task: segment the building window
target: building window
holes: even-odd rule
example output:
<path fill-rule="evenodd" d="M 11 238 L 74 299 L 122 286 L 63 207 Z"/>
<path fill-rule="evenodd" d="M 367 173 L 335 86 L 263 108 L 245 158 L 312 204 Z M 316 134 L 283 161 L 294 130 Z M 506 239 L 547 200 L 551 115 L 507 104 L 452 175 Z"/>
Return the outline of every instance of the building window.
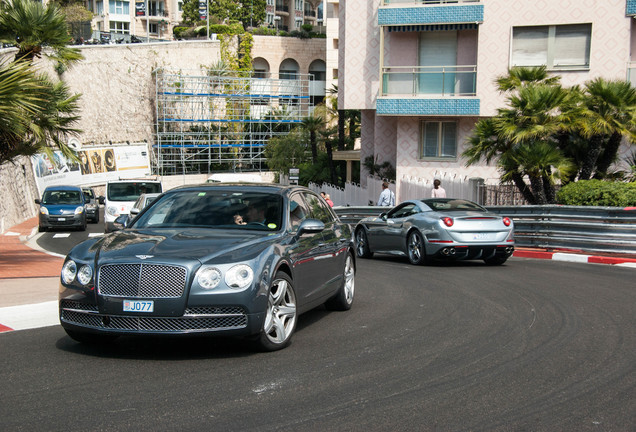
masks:
<path fill-rule="evenodd" d="M 279 79 L 286 80 L 297 80 L 298 78 L 298 72 L 294 70 L 280 70 L 279 73 Z"/>
<path fill-rule="evenodd" d="M 95 13 L 97 15 L 102 15 L 104 12 L 104 5 L 103 1 L 99 1 L 95 3 L 96 8 Z"/>
<path fill-rule="evenodd" d="M 110 14 L 124 15 L 128 15 L 130 14 L 129 9 L 129 1 L 109 0 L 109 10 Z"/>
<path fill-rule="evenodd" d="M 456 158 L 457 148 L 457 123 L 450 121 L 427 121 L 422 123 L 421 132 L 421 151 L 420 153 L 422 158 Z"/>
<path fill-rule="evenodd" d="M 156 23 L 150 23 L 148 27 L 149 29 L 149 33 L 152 34 L 158 34 L 158 24 Z"/>
<path fill-rule="evenodd" d="M 512 66 L 540 66 L 544 65 L 549 69 L 572 69 L 589 68 L 591 36 L 591 24 L 578 24 L 574 25 L 513 27 L 512 56 Z"/>
<path fill-rule="evenodd" d="M 128 34 L 130 33 L 129 28 L 129 23 L 127 22 L 123 22 L 111 21 L 109 22 L 110 26 L 110 31 L 114 33 L 124 34 Z"/>
<path fill-rule="evenodd" d="M 332 73 L 333 79 L 338 79 L 338 69 L 332 69 Z"/>

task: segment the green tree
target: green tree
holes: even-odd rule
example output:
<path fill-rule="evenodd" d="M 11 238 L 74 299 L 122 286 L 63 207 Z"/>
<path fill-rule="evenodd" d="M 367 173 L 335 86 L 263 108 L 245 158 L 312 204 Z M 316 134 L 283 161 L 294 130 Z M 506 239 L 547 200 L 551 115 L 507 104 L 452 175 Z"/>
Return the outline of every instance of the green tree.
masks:
<path fill-rule="evenodd" d="M 45 6 L 41 3 L 30 0 L 0 0 L 0 43 L 15 44 L 19 50 L 14 58 L 18 61 L 32 61 L 36 58 L 40 58 L 44 54 L 65 65 L 83 59 L 78 49 L 69 47 L 72 41 L 65 18 L 60 9 L 55 3 L 49 3 Z M 47 47 L 50 53 L 44 51 Z"/>
<path fill-rule="evenodd" d="M 80 95 L 71 95 L 67 86 L 63 83 L 52 83 L 45 75 L 36 75 L 26 62 L 15 62 L 0 65 L 0 164 L 11 162 L 19 156 L 29 156 L 42 151 L 52 156 L 53 148 L 59 148 L 67 158 L 75 159 L 74 153 L 66 144 L 67 139 L 80 132 L 72 126 L 79 119 L 75 113 L 78 111 L 77 101 Z"/>
<path fill-rule="evenodd" d="M 36 74 L 32 64 L 34 59 L 46 55 L 65 65 L 82 58 L 78 50 L 66 47 L 70 40 L 64 16 L 54 4 L 43 5 L 29 0 L 0 0 L 0 42 L 16 44 L 18 50 L 13 63 L 0 63 L 0 164 L 11 161 L 22 155 L 31 155 L 41 151 L 51 154 L 54 148 L 60 149 L 65 156 L 75 159 L 74 153 L 66 144 L 67 138 L 80 132 L 72 126 L 78 121 L 78 95 L 72 95 L 64 83 L 55 83 L 45 76 Z"/>
<path fill-rule="evenodd" d="M 581 135 L 589 140 L 589 146 L 579 174 L 579 179 L 586 180 L 592 177 L 601 178 L 607 176 L 610 166 L 617 158 L 620 145 L 623 137 L 627 137 L 633 143 L 636 139 L 636 91 L 628 81 L 608 81 L 601 78 L 597 78 L 586 83 L 583 101 L 585 113 L 579 125 Z"/>
<path fill-rule="evenodd" d="M 320 116 L 310 116 L 302 119 L 302 126 L 309 132 L 311 152 L 312 156 L 312 162 L 317 164 L 318 155 L 317 132 L 324 127 L 324 119 Z"/>
<path fill-rule="evenodd" d="M 310 160 L 307 148 L 307 136 L 304 130 L 300 128 L 296 128 L 286 135 L 271 138 L 266 145 L 265 150 L 268 167 L 272 170 L 284 174 L 289 173 L 289 168 L 296 167 Z"/>
<path fill-rule="evenodd" d="M 575 94 L 560 86 L 557 79 L 547 77 L 543 68 L 538 68 L 534 70 L 512 69 L 507 77 L 502 77 L 497 80 L 500 91 L 508 91 L 507 108 L 499 109 L 497 115 L 489 119 L 480 120 L 468 142 L 468 148 L 464 153 L 468 166 L 482 160 L 490 162 L 496 159 L 501 170 L 503 181 L 513 181 L 526 200 L 533 204 L 542 204 L 554 199 L 553 185 L 555 176 L 552 172 L 552 167 L 558 167 L 558 173 L 571 171 L 571 162 L 558 150 L 556 137 L 570 128 L 574 118 L 579 111 Z M 525 176 L 529 177 L 530 187 L 524 181 Z"/>
<path fill-rule="evenodd" d="M 199 0 L 183 0 L 182 7 L 182 17 L 183 23 L 190 26 L 194 25 L 200 21 L 199 8 Z"/>

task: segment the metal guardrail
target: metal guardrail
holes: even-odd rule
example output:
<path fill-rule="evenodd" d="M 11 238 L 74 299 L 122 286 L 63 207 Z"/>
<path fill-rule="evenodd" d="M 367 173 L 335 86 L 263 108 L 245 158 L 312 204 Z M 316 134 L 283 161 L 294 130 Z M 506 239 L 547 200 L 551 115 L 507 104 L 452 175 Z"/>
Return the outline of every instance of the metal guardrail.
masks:
<path fill-rule="evenodd" d="M 636 208 L 594 207 L 546 205 L 542 206 L 493 206 L 487 208 L 492 212 L 512 218 L 515 224 L 515 245 L 522 247 L 533 247 L 545 249 L 569 249 L 593 252 L 628 254 L 636 255 Z M 388 209 L 388 207 L 335 207 L 334 209 L 343 222 L 354 224 L 364 217 L 378 215 Z"/>

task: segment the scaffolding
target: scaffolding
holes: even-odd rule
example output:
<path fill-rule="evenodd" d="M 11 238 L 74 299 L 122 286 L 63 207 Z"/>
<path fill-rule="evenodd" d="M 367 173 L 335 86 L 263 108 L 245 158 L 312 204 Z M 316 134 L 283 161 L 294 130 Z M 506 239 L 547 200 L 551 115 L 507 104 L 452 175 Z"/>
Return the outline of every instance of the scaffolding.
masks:
<path fill-rule="evenodd" d="M 311 76 L 286 73 L 280 77 L 269 74 L 266 78 L 244 77 L 224 71 L 212 71 L 204 75 L 187 74 L 159 69 L 155 71 L 156 87 L 156 116 L 155 141 L 152 147 L 153 172 L 160 175 L 206 173 L 225 171 L 259 171 L 266 168 L 264 150 L 266 143 L 273 137 L 286 135 L 313 111 L 310 95 Z"/>

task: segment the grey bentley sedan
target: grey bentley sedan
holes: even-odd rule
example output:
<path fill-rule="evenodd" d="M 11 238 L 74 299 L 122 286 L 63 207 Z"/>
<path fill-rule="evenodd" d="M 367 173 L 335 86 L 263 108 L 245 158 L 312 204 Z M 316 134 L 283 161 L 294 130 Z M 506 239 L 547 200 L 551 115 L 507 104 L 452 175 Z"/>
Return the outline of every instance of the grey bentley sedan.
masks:
<path fill-rule="evenodd" d="M 341 222 L 324 200 L 307 188 L 292 186 L 217 183 L 177 188 L 164 193 L 121 230 L 99 238 L 92 238 L 74 247 L 66 258 L 62 269 L 59 302 L 60 323 L 70 337 L 81 342 L 109 341 L 121 335 L 204 334 L 247 336 L 268 352 L 283 348 L 289 344 L 300 314 L 323 304 L 331 310 L 349 310 L 353 304 L 355 283 L 355 252 L 352 232 L 348 225 Z"/>

